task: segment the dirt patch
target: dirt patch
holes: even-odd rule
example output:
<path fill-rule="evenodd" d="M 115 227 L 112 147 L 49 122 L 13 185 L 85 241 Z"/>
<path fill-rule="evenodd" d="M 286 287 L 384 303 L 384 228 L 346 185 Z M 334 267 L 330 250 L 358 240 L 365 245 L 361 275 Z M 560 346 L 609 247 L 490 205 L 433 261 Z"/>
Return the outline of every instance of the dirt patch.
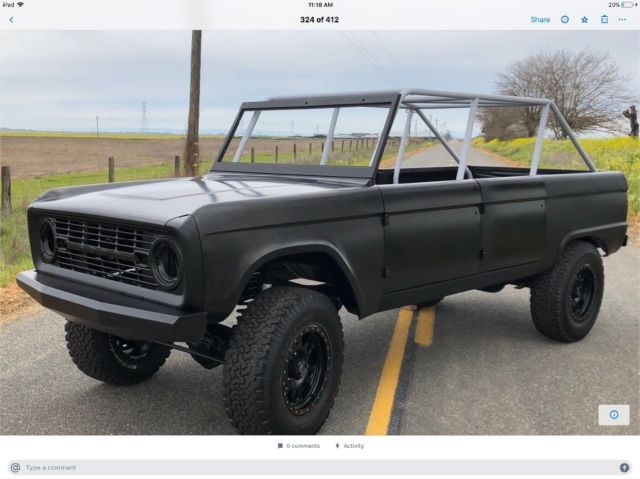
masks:
<path fill-rule="evenodd" d="M 16 284 L 11 284 L 3 288 L 0 288 L 0 324 L 9 322 L 19 318 L 27 312 L 42 308 L 39 304 L 23 291 Z"/>
<path fill-rule="evenodd" d="M 627 220 L 628 224 L 628 230 L 627 232 L 631 243 L 635 245 L 640 245 L 640 215 L 630 215 Z"/>
<path fill-rule="evenodd" d="M 109 157 L 115 157 L 116 167 L 149 166 L 172 161 L 175 156 L 181 156 L 184 143 L 182 138 L 158 139 L 103 139 L 79 138 L 32 137 L 0 137 L 0 153 L 2 164 L 11 167 L 12 178 L 17 179 L 68 173 L 106 169 Z M 200 141 L 201 161 L 212 163 L 220 148 L 222 142 L 222 138 L 205 138 Z"/>

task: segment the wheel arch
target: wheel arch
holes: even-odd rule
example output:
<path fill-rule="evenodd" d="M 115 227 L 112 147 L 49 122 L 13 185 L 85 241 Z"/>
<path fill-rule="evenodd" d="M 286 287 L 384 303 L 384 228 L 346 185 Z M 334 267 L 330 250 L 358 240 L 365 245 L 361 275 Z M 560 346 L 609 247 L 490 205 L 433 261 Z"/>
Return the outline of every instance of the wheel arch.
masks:
<path fill-rule="evenodd" d="M 558 250 L 557 257 L 565 250 L 570 243 L 577 241 L 582 241 L 587 242 L 604 251 L 605 256 L 613 253 L 625 244 L 626 231 L 627 223 L 619 223 L 608 225 L 601 227 L 582 229 L 573 231 L 566 235 L 563 239 Z"/>
<path fill-rule="evenodd" d="M 321 272 L 324 276 L 309 277 L 309 279 L 325 282 L 329 279 L 345 307 L 352 313 L 360 315 L 366 308 L 363 294 L 358 286 L 355 274 L 347 259 L 335 246 L 325 243 L 305 243 L 274 248 L 263 254 L 253 262 L 242 277 L 241 284 L 240 296 L 254 274 L 282 265 L 299 265 L 312 268 L 314 272 Z"/>

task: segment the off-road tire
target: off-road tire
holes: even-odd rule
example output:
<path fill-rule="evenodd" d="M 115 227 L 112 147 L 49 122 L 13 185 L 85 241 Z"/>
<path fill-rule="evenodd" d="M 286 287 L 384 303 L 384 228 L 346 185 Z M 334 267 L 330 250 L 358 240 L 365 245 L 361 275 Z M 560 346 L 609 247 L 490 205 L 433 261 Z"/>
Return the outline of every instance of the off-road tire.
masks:
<path fill-rule="evenodd" d="M 133 358 L 128 357 L 117 351 L 117 344 L 122 339 L 96 330 L 75 322 L 67 321 L 65 326 L 67 349 L 74 363 L 86 375 L 97 380 L 111 384 L 123 386 L 137 384 L 149 378 L 158 371 L 165 362 L 170 353 L 170 348 L 157 344 L 148 343 L 148 350 L 141 357 Z"/>
<path fill-rule="evenodd" d="M 343 363 L 343 332 L 337 310 L 331 299 L 321 293 L 304 288 L 284 286 L 270 288 L 259 295 L 248 306 L 235 328 L 226 354 L 223 375 L 223 384 L 226 412 L 233 426 L 242 434 L 314 434 L 321 428 L 329 414 L 338 391 Z M 322 338 L 327 358 L 324 379 L 314 402 L 307 409 L 291 411 L 292 405 L 288 403 L 283 377 L 289 371 L 291 352 L 303 333 L 317 330 L 323 333 L 310 333 Z"/>
<path fill-rule="evenodd" d="M 530 303 L 531 313 L 535 327 L 543 335 L 554 340 L 566 342 L 575 342 L 585 337 L 595 324 L 602 301 L 604 286 L 604 271 L 601 257 L 596 247 L 589 243 L 582 241 L 577 241 L 568 245 L 561 254 L 553 269 L 534 278 L 530 285 L 531 294 Z M 588 305 L 584 305 L 585 312 L 579 316 L 572 305 L 572 294 L 577 280 L 582 274 L 587 274 L 593 283 L 592 294 Z"/>

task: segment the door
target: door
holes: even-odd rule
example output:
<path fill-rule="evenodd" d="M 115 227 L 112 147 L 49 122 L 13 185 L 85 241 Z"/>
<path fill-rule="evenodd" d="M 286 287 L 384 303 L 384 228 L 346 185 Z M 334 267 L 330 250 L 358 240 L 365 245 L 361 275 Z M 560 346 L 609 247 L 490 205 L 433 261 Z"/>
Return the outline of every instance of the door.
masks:
<path fill-rule="evenodd" d="M 464 180 L 390 185 L 381 185 L 385 211 L 384 240 L 385 244 L 383 294 L 416 288 L 421 286 L 478 273 L 481 230 L 479 205 L 481 200 L 479 189 L 475 180 Z"/>
<path fill-rule="evenodd" d="M 482 252 L 481 271 L 489 271 L 536 262 L 542 260 L 546 231 L 546 190 L 543 180 L 539 177 L 527 177 L 493 178 L 478 179 L 482 200 Z"/>

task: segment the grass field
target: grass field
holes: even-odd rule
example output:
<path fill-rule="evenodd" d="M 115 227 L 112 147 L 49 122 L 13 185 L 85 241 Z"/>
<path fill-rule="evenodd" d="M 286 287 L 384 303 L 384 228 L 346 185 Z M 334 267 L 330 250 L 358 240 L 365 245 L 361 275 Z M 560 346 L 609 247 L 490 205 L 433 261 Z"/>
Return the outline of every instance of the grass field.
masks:
<path fill-rule="evenodd" d="M 106 168 L 108 157 L 114 157 L 116 165 L 120 167 L 132 167 L 158 165 L 172 161 L 174 157 L 183 155 L 184 139 L 177 136 L 158 138 L 152 135 L 143 139 L 130 137 L 112 138 L 100 138 L 81 136 L 24 136 L 0 134 L 0 156 L 3 164 L 11 167 L 12 179 L 42 177 L 67 173 L 94 171 Z M 222 144 L 222 138 L 200 138 L 201 163 L 212 163 Z"/>
<path fill-rule="evenodd" d="M 93 132 L 78 132 L 56 131 L 17 130 L 2 130 L 0 133 L 0 138 L 20 138 L 24 137 L 29 138 L 70 138 L 93 139 L 118 139 L 141 140 L 174 139 L 184 139 L 184 134 L 164 133 L 140 133 L 118 132 L 108 132 L 97 135 Z M 225 135 L 201 135 L 200 138 L 223 138 Z"/>
<path fill-rule="evenodd" d="M 617 137 L 604 139 L 581 139 L 580 143 L 595 164 L 598 170 L 609 171 L 622 171 L 626 176 L 629 187 L 629 211 L 635 223 L 640 213 L 640 141 L 630 137 Z M 569 140 L 555 140 L 549 139 L 544 141 L 540 166 L 552 168 L 584 169 L 585 165 L 575 151 L 575 149 Z M 533 152 L 535 142 L 535 138 L 522 138 L 506 141 L 494 140 L 487 142 L 481 139 L 474 140 L 475 146 L 488 150 L 524 166 L 529 166 Z"/>

